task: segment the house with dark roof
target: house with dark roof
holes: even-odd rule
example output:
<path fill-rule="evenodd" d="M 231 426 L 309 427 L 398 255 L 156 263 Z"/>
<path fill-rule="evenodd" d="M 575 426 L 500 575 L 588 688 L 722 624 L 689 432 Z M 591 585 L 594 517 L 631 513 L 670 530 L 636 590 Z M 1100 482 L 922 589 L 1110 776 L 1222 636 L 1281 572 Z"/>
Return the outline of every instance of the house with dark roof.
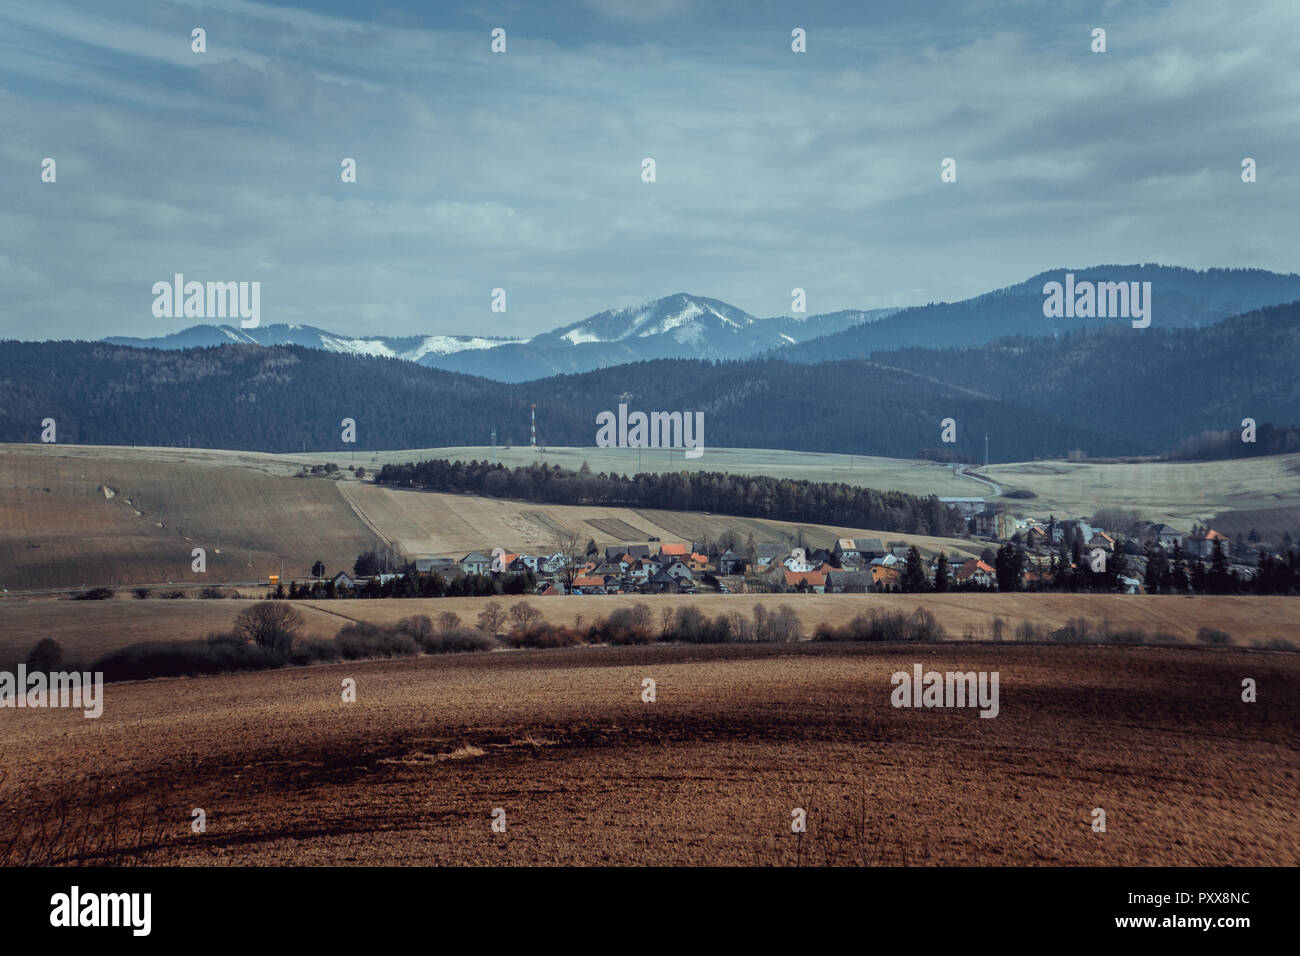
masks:
<path fill-rule="evenodd" d="M 445 577 L 459 575 L 460 571 L 458 563 L 455 559 L 447 557 L 440 557 L 436 558 L 417 559 L 415 563 L 418 575 L 426 575 L 438 574 Z"/>
<path fill-rule="evenodd" d="M 872 558 L 884 555 L 886 550 L 882 541 L 878 538 L 840 538 L 836 542 L 833 552 L 841 562 L 853 564 L 866 562 Z"/>
<path fill-rule="evenodd" d="M 759 570 L 766 569 L 774 563 L 779 564 L 783 558 L 790 553 L 789 547 L 783 544 L 772 542 L 761 542 L 756 544 L 755 549 L 756 556 L 753 565 L 754 569 Z"/>
<path fill-rule="evenodd" d="M 662 566 L 662 572 L 667 574 L 678 580 L 693 581 L 693 573 L 686 563 L 679 560 L 666 563 Z"/>
<path fill-rule="evenodd" d="M 659 571 L 646 581 L 645 588 L 650 591 L 669 593 L 674 593 L 680 590 L 679 579 L 663 571 Z"/>
<path fill-rule="evenodd" d="M 856 570 L 831 570 L 826 573 L 826 580 L 825 593 L 866 593 L 870 588 L 872 582 L 870 573 Z"/>
<path fill-rule="evenodd" d="M 723 552 L 717 559 L 719 574 L 724 575 L 730 575 L 743 574 L 747 562 L 730 550 Z"/>
<path fill-rule="evenodd" d="M 1147 537 L 1152 543 L 1168 550 L 1173 548 L 1175 544 L 1182 544 L 1186 536 L 1181 532 L 1166 524 L 1160 523 L 1151 526 L 1147 533 Z"/>

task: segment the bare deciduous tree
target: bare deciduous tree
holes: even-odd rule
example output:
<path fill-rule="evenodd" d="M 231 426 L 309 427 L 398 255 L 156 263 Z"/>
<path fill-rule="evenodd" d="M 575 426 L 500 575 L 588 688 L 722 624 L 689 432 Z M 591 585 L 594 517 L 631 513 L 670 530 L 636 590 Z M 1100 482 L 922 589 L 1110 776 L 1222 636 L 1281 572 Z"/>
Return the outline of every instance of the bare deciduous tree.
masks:
<path fill-rule="evenodd" d="M 258 646 L 265 647 L 279 654 L 287 655 L 291 649 L 293 641 L 304 624 L 303 616 L 290 604 L 278 601 L 260 602 L 240 612 L 234 623 L 235 633 Z"/>
<path fill-rule="evenodd" d="M 479 629 L 494 636 L 498 635 L 506 619 L 506 614 L 499 603 L 495 601 L 489 601 L 480 612 L 477 618 L 477 625 Z"/>
<path fill-rule="evenodd" d="M 510 608 L 509 615 L 511 622 L 518 630 L 526 632 L 542 622 L 543 614 L 526 602 L 520 600 Z"/>
<path fill-rule="evenodd" d="M 566 593 L 571 593 L 574 579 L 578 576 L 578 571 L 581 565 L 580 553 L 581 543 L 580 535 L 576 532 L 567 529 L 563 529 L 556 532 L 551 539 L 549 546 L 553 554 L 561 555 L 563 559 L 559 572 L 564 580 Z"/>

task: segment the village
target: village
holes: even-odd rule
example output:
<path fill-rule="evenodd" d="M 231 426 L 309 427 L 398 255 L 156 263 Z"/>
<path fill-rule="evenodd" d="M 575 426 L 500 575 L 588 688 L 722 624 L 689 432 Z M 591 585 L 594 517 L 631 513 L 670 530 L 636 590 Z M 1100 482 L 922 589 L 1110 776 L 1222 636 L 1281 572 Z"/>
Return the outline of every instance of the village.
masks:
<path fill-rule="evenodd" d="M 878 537 L 838 538 L 831 547 L 806 547 L 802 536 L 785 542 L 747 540 L 743 545 L 727 534 L 720 541 L 625 543 L 598 548 L 593 539 L 581 550 L 575 541 L 544 554 L 509 552 L 499 547 L 462 555 L 391 561 L 382 569 L 370 568 L 363 554 L 352 573 L 338 572 L 326 583 L 337 596 L 399 596 L 427 591 L 419 582 L 439 578 L 436 593 L 443 593 L 444 582 L 460 582 L 451 593 L 500 593 L 502 580 L 517 585 L 506 593 L 557 595 L 740 593 L 887 593 L 960 590 L 1103 590 L 1129 594 L 1224 590 L 1250 579 L 1260 555 L 1253 545 L 1239 546 L 1241 564 L 1232 564 L 1233 541 L 1211 528 L 1196 526 L 1185 532 L 1160 523 L 1132 522 L 1122 531 L 1100 527 L 1083 518 L 1041 521 L 988 507 L 982 498 L 946 499 L 967 518 L 970 555 L 921 548 L 904 540 L 883 540 Z"/>

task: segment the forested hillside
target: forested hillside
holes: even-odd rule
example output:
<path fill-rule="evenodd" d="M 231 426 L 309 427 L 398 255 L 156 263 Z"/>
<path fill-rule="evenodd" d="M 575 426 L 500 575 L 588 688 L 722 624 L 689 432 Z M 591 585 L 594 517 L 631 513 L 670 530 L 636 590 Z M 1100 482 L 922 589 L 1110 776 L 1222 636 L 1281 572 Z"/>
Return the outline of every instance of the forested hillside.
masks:
<path fill-rule="evenodd" d="M 909 458 L 928 448 L 979 461 L 986 432 L 995 461 L 1058 457 L 1077 447 L 1094 456 L 1166 453 L 1206 431 L 1239 428 L 1243 417 L 1282 426 L 1300 422 L 1300 302 L 1240 315 L 1204 329 L 1106 327 L 1079 331 L 1053 339 L 1012 338 L 979 347 L 911 348 L 813 365 L 776 359 L 647 361 L 526 383 L 504 384 L 391 359 L 342 355 L 294 346 L 248 346 L 166 351 L 74 342 L 0 343 L 0 441 L 37 441 L 45 419 L 55 419 L 59 442 L 198 446 L 265 451 L 385 449 L 488 444 L 494 428 L 500 444 L 528 442 L 529 405 L 535 403 L 541 445 L 595 445 L 596 415 L 606 410 L 703 412 L 705 447 L 763 447 Z M 940 443 L 941 422 L 956 421 L 956 443 Z M 355 444 L 342 441 L 344 418 L 355 421 Z"/>

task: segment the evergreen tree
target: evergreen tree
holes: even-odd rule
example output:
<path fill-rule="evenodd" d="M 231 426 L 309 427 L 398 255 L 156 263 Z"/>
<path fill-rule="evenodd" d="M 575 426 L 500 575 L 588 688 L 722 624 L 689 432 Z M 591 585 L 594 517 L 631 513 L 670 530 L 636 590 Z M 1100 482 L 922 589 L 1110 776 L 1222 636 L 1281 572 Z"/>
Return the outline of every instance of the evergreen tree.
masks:
<path fill-rule="evenodd" d="M 1014 544 L 1007 542 L 998 550 L 994 563 L 999 591 L 1004 593 L 1020 590 L 1024 556 L 1022 551 Z"/>
<path fill-rule="evenodd" d="M 1146 567 L 1144 575 L 1144 586 L 1148 594 L 1156 594 L 1160 592 L 1161 582 L 1161 562 L 1163 558 L 1163 551 L 1157 546 L 1148 551 Z"/>
<path fill-rule="evenodd" d="M 1188 578 L 1186 556 L 1180 542 L 1175 540 L 1172 555 L 1172 567 L 1171 578 L 1173 590 L 1179 593 L 1187 593 L 1190 588 L 1190 582 Z"/>
<path fill-rule="evenodd" d="M 1213 540 L 1213 546 L 1209 576 L 1209 588 L 1211 594 L 1224 594 L 1231 593 L 1234 589 L 1234 581 L 1231 574 L 1221 540 L 1217 538 Z"/>
<path fill-rule="evenodd" d="M 949 590 L 949 561 L 945 552 L 941 552 L 937 560 L 934 584 L 934 590 L 941 593 Z"/>
<path fill-rule="evenodd" d="M 925 571 L 924 563 L 918 548 L 914 545 L 909 548 L 902 577 L 902 591 L 909 593 L 921 593 L 929 590 L 929 584 Z"/>

